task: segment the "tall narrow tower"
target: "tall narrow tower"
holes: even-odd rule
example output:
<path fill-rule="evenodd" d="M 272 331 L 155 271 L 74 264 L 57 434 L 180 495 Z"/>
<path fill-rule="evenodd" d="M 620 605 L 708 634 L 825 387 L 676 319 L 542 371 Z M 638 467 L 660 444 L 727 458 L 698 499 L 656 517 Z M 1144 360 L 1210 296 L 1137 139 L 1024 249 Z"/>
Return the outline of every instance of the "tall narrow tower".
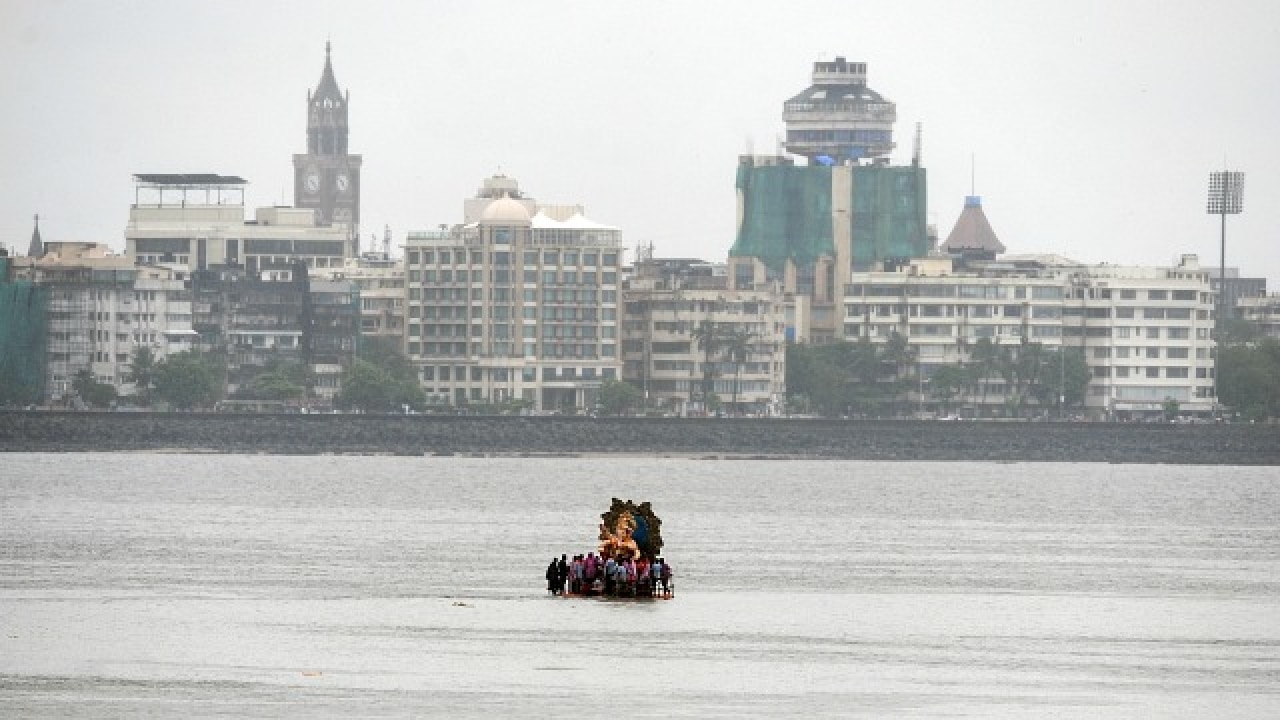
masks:
<path fill-rule="evenodd" d="M 295 207 L 316 209 L 318 223 L 324 224 L 344 223 L 350 227 L 348 256 L 356 255 L 355 241 L 358 236 L 361 156 L 348 153 L 348 126 L 349 92 L 344 94 L 339 88 L 334 75 L 330 55 L 330 45 L 326 42 L 326 55 L 322 76 L 314 92 L 309 91 L 307 98 L 307 153 L 294 155 L 295 181 Z"/>
<path fill-rule="evenodd" d="M 784 103 L 783 119 L 786 125 L 786 151 L 822 164 L 843 164 L 887 156 L 893 149 L 892 131 L 896 116 L 896 105 L 867 86 L 867 63 L 847 61 L 844 57 L 838 57 L 832 62 L 814 62 L 811 86 Z"/>

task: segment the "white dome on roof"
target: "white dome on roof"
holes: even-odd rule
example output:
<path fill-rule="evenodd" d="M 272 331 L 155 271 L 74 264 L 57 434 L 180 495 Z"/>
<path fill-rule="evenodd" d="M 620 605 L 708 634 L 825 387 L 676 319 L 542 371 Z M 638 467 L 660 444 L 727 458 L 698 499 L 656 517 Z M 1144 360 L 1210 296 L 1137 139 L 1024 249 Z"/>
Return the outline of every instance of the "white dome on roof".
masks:
<path fill-rule="evenodd" d="M 504 196 L 491 202 L 484 210 L 479 221 L 481 225 L 529 225 L 531 220 L 528 209 L 520 202 L 508 196 Z"/>

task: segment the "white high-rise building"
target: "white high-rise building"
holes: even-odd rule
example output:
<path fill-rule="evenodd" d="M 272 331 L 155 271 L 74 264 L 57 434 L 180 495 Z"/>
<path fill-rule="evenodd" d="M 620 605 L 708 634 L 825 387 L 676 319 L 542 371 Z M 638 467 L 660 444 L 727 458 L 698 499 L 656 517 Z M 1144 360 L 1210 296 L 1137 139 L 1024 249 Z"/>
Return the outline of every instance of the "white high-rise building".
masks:
<path fill-rule="evenodd" d="M 1200 266 L 1195 255 L 1186 255 L 1173 267 L 1131 267 L 1081 264 L 1055 256 L 1010 256 L 956 270 L 950 257 L 917 260 L 892 272 L 853 273 L 844 293 L 843 337 L 851 341 L 866 337 L 873 342 L 887 342 L 894 334 L 904 337 L 924 379 L 943 365 L 968 362 L 975 344 L 984 337 L 999 348 L 1035 343 L 1051 348 L 1077 349 L 1083 353 L 1091 374 L 1084 406 L 1091 415 L 1125 419 L 1160 414 L 1166 401 L 1178 402 L 1181 412 L 1207 415 L 1213 410 L 1213 298 L 1209 281 L 1210 270 Z M 985 387 L 976 416 L 999 416 L 1009 390 L 995 372 L 984 380 Z"/>
<path fill-rule="evenodd" d="M 579 206 L 543 206 L 522 195 L 513 179 L 500 176 L 488 179 L 476 198 L 465 202 L 465 223 L 446 230 L 409 233 L 406 245 L 407 294 L 406 349 L 410 360 L 419 366 L 422 386 L 432 402 L 457 406 L 518 402 L 533 411 L 583 412 L 593 410 L 601 383 L 620 376 L 618 308 L 622 251 L 620 230 L 584 218 Z"/>

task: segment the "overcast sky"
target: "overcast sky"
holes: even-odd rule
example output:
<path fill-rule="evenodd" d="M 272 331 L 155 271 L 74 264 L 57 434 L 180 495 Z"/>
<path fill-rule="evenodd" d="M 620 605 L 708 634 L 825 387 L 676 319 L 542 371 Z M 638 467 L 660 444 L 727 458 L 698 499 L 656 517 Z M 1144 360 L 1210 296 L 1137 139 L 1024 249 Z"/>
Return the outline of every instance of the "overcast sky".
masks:
<path fill-rule="evenodd" d="M 1280 7 L 1273 1 L 980 2 L 403 2 L 212 2 L 0 0 L 0 83 L 8 106 L 0 116 L 0 154 L 5 164 L 0 201 L 0 242 L 25 253 L 36 212 L 45 240 L 101 240 L 122 251 L 134 172 L 215 172 L 249 179 L 246 203 L 251 207 L 292 202 L 292 154 L 305 151 L 305 94 L 320 80 L 326 39 L 332 41 L 336 80 L 351 94 L 351 151 L 363 154 L 362 237 L 390 228 L 397 248 L 408 231 L 461 221 L 462 204 L 491 173 L 508 174 L 539 202 L 584 204 L 591 219 L 621 227 L 627 247 L 651 241 L 658 255 L 724 259 L 735 237 L 735 161 L 743 151 L 772 152 L 782 132 L 781 103 L 809 85 L 812 62 L 839 56 L 868 63 L 869 85 L 898 104 L 895 162 L 909 162 L 915 123 L 923 123 L 923 159 L 929 173 L 929 219 L 946 239 L 974 179 L 989 219 L 1010 253 L 1053 252 L 1086 262 L 1171 265 L 1181 253 L 1197 253 L 1205 265 L 1218 265 L 1219 220 L 1204 211 L 1208 173 L 1225 167 L 1246 172 L 1245 214 L 1227 219 L 1227 262 L 1280 288 L 1280 254 L 1271 241 L 1280 220 Z"/>

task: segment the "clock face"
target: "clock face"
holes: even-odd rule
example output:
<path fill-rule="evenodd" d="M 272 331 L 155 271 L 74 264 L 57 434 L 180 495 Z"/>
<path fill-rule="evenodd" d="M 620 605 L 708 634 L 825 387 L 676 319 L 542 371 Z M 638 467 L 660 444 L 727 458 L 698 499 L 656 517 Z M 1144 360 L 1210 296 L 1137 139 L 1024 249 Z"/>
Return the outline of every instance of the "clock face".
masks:
<path fill-rule="evenodd" d="M 335 181 L 337 190 L 341 193 L 345 193 L 349 191 L 350 183 L 348 176 L 344 173 L 340 173 L 336 177 Z"/>
<path fill-rule="evenodd" d="M 307 192 L 313 194 L 318 192 L 320 184 L 320 176 L 315 172 L 309 172 L 305 178 L 305 187 Z"/>

